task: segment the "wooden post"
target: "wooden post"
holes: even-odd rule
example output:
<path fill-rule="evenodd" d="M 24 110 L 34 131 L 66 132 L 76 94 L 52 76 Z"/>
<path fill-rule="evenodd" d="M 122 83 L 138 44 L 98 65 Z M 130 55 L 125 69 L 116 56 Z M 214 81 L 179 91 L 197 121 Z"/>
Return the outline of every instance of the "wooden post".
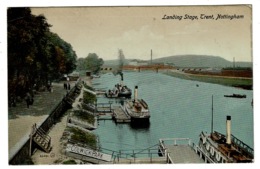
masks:
<path fill-rule="evenodd" d="M 35 130 L 34 132 L 36 124 L 33 124 L 30 135 L 30 140 L 29 153 L 30 158 L 32 155 L 32 141 L 33 137 Z"/>
<path fill-rule="evenodd" d="M 168 163 L 168 157 L 167 150 L 165 150 L 166 159 L 166 163 Z"/>
<path fill-rule="evenodd" d="M 32 132 L 34 131 L 31 131 L 30 136 L 30 140 L 29 153 L 30 158 L 32 154 L 31 155 L 32 151 Z"/>

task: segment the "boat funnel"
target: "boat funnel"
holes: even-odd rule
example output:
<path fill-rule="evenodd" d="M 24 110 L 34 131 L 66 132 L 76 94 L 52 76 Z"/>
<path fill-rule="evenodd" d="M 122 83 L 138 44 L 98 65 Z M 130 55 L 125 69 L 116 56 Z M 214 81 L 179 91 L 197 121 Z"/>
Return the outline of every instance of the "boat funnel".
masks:
<path fill-rule="evenodd" d="M 121 78 L 120 85 L 123 86 L 124 85 L 123 82 L 123 73 L 121 72 L 119 73 Z"/>
<path fill-rule="evenodd" d="M 231 116 L 227 116 L 226 119 L 226 144 L 231 145 Z"/>
<path fill-rule="evenodd" d="M 135 86 L 134 95 L 134 101 L 137 102 L 138 94 L 138 86 Z"/>

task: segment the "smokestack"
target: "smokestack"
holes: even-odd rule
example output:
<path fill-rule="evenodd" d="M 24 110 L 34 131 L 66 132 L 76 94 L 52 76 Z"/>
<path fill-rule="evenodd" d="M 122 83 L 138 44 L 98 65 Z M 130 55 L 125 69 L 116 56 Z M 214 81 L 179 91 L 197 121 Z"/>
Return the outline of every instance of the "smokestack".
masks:
<path fill-rule="evenodd" d="M 226 144 L 231 145 L 231 116 L 227 116 L 226 119 Z"/>
<path fill-rule="evenodd" d="M 134 101 L 137 102 L 138 94 L 138 86 L 135 86 L 134 95 Z"/>
<path fill-rule="evenodd" d="M 121 72 L 119 73 L 121 77 L 121 81 L 120 82 L 121 86 L 123 86 L 123 73 Z"/>

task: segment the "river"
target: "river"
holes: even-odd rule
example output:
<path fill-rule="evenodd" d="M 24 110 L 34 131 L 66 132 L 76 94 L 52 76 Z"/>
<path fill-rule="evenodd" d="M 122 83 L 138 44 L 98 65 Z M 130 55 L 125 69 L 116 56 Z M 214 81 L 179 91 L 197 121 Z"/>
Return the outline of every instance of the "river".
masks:
<path fill-rule="evenodd" d="M 130 124 L 115 124 L 115 122 L 110 120 L 103 121 L 99 121 L 98 129 L 93 132 L 98 135 L 101 146 L 108 149 L 117 151 L 122 150 L 143 149 L 154 145 L 158 143 L 160 138 L 191 138 L 193 142 L 197 144 L 199 140 L 199 135 L 201 131 L 205 131 L 209 133 L 211 130 L 212 96 L 213 94 L 214 122 L 214 130 L 226 134 L 226 116 L 231 114 L 231 130 L 232 134 L 253 148 L 254 141 L 253 128 L 253 108 L 251 105 L 253 94 L 253 90 L 246 90 L 214 84 L 180 79 L 163 74 L 147 71 L 142 72 L 124 72 L 124 83 L 134 91 L 134 87 L 138 84 L 138 98 L 142 98 L 148 103 L 151 114 L 150 123 L 150 127 L 137 129 L 131 127 Z M 120 76 L 109 73 L 103 75 L 99 78 L 93 79 L 92 83 L 94 88 L 112 89 L 116 83 L 120 83 Z M 231 98 L 224 97 L 224 95 L 233 93 L 244 94 L 247 96 L 245 99 Z M 102 97 L 98 97 L 98 103 L 107 103 L 109 99 Z M 119 104 L 117 100 L 113 99 L 114 104 Z"/>

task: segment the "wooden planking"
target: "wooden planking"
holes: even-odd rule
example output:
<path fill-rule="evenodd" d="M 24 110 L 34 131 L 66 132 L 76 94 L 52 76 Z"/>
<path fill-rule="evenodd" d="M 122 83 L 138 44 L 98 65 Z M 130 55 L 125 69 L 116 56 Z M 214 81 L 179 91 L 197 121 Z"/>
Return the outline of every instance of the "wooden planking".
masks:
<path fill-rule="evenodd" d="M 114 116 L 113 116 L 116 122 L 119 123 L 127 123 L 131 122 L 131 118 L 127 115 L 126 114 L 123 110 L 122 107 L 114 107 Z"/>

